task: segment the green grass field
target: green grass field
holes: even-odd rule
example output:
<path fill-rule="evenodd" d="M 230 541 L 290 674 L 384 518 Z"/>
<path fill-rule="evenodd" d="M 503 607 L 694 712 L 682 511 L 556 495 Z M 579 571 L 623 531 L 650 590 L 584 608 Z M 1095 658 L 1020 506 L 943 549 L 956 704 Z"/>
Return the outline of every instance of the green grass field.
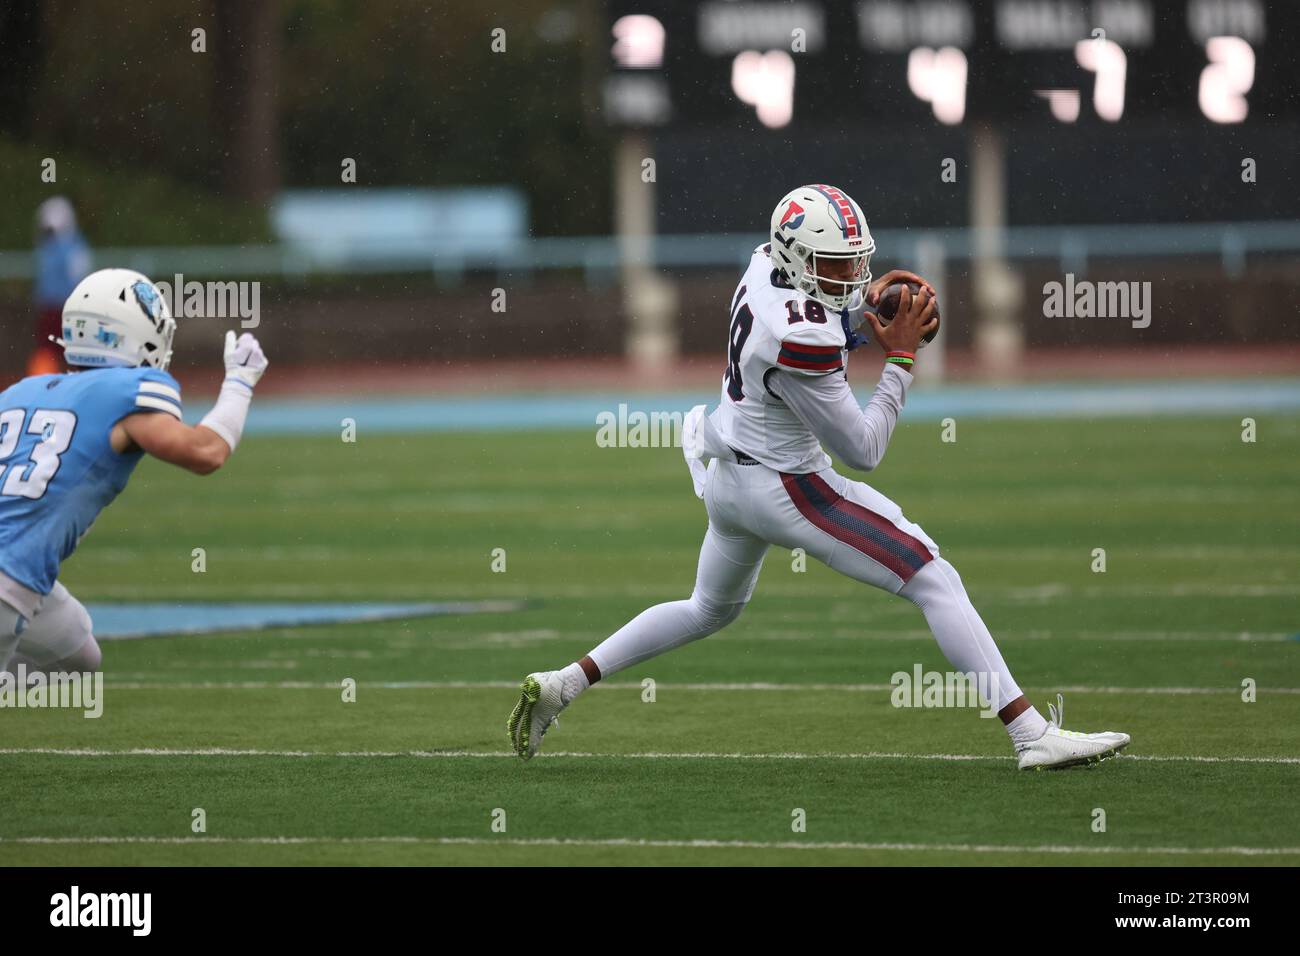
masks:
<path fill-rule="evenodd" d="M 913 605 L 771 551 L 753 604 L 727 631 L 617 676 L 576 702 L 528 765 L 509 755 L 504 726 L 524 673 L 569 663 L 648 604 L 687 596 L 706 518 L 676 449 L 598 449 L 590 431 L 366 437 L 351 445 L 327 437 L 250 438 L 222 474 L 201 480 L 148 461 L 64 569 L 63 580 L 85 602 L 141 600 L 367 601 L 515 597 L 535 602 L 520 612 L 105 643 L 106 701 L 101 720 L 62 710 L 0 712 L 0 864 L 84 864 L 1295 864 L 1300 862 L 1300 641 L 1300 418 L 1260 415 L 1258 442 L 1242 443 L 1238 415 L 1218 419 L 960 422 L 956 444 L 940 443 L 938 424 L 904 424 L 872 482 L 926 529 L 960 571 L 1018 679 L 1041 710 L 1063 689 L 1070 728 L 1131 732 L 1130 756 L 1062 773 L 1019 774 L 1000 723 L 964 709 L 894 709 L 885 686 L 895 671 L 948 669 Z M 192 548 L 207 549 L 207 573 L 191 572 Z M 1243 679 L 1257 681 L 1258 701 L 1241 701 Z M 206 811 L 206 834 L 191 832 L 193 809 Z M 493 548 L 506 549 L 506 572 L 491 571 Z M 1106 573 L 1091 571 L 1094 548 L 1106 549 Z M 356 702 L 342 701 L 343 679 L 358 681 Z M 656 681 L 656 700 L 642 701 L 643 679 Z M 1093 832 L 1094 809 L 1105 810 L 1106 832 Z M 806 811 L 806 830 L 791 829 L 795 810 Z"/>

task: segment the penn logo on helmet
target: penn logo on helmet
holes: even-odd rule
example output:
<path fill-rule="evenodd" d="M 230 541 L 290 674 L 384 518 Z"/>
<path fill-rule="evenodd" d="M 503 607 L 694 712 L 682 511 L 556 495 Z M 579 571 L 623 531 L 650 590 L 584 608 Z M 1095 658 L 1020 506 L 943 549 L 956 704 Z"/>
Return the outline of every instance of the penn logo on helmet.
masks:
<path fill-rule="evenodd" d="M 779 228 L 786 228 L 797 229 L 802 225 L 805 215 L 805 209 L 795 201 L 791 200 L 779 223 Z"/>

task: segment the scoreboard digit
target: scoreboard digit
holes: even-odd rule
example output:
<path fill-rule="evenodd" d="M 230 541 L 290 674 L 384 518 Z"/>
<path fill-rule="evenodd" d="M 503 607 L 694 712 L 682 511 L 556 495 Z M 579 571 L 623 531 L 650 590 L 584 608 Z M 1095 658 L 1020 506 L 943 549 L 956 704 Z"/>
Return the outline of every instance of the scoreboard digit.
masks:
<path fill-rule="evenodd" d="M 1300 116 L 1291 44 L 1299 40 L 1300 4 L 1287 0 L 969 0 L 705 0 L 694 5 L 670 0 L 613 0 L 608 5 L 610 54 L 602 101 L 604 115 L 612 124 L 640 127 L 755 121 L 760 128 L 779 129 L 804 122 L 924 121 L 953 127 L 976 119 L 1039 118 L 1049 122 L 1116 124 L 1154 118 L 1224 125 Z"/>

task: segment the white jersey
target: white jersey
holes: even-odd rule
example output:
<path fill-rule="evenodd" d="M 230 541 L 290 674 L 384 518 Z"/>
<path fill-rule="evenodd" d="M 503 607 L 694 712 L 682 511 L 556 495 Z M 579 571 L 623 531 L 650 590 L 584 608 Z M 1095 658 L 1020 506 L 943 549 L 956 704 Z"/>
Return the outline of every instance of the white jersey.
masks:
<path fill-rule="evenodd" d="M 728 362 L 721 393 L 721 406 L 709 417 L 720 436 L 730 447 L 779 472 L 810 473 L 830 467 L 831 461 L 812 431 L 768 385 L 769 376 L 776 369 L 813 378 L 844 375 L 847 358 L 845 326 L 854 331 L 863 321 L 862 295 L 856 292 L 846 313 L 836 313 L 784 281 L 772 266 L 768 244 L 757 248 L 732 300 Z"/>

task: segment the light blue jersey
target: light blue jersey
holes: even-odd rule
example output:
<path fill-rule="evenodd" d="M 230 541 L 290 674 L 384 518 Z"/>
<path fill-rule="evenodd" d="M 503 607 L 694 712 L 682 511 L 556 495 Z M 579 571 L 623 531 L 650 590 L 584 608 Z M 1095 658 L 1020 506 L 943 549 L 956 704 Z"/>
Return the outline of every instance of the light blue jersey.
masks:
<path fill-rule="evenodd" d="M 0 393 L 0 572 L 41 596 L 51 592 L 62 561 L 70 556 L 99 513 L 124 489 L 143 452 L 137 450 L 120 454 L 111 449 L 111 427 L 129 414 L 155 411 L 181 417 L 180 385 L 167 373 L 147 367 L 101 369 L 26 378 Z"/>

